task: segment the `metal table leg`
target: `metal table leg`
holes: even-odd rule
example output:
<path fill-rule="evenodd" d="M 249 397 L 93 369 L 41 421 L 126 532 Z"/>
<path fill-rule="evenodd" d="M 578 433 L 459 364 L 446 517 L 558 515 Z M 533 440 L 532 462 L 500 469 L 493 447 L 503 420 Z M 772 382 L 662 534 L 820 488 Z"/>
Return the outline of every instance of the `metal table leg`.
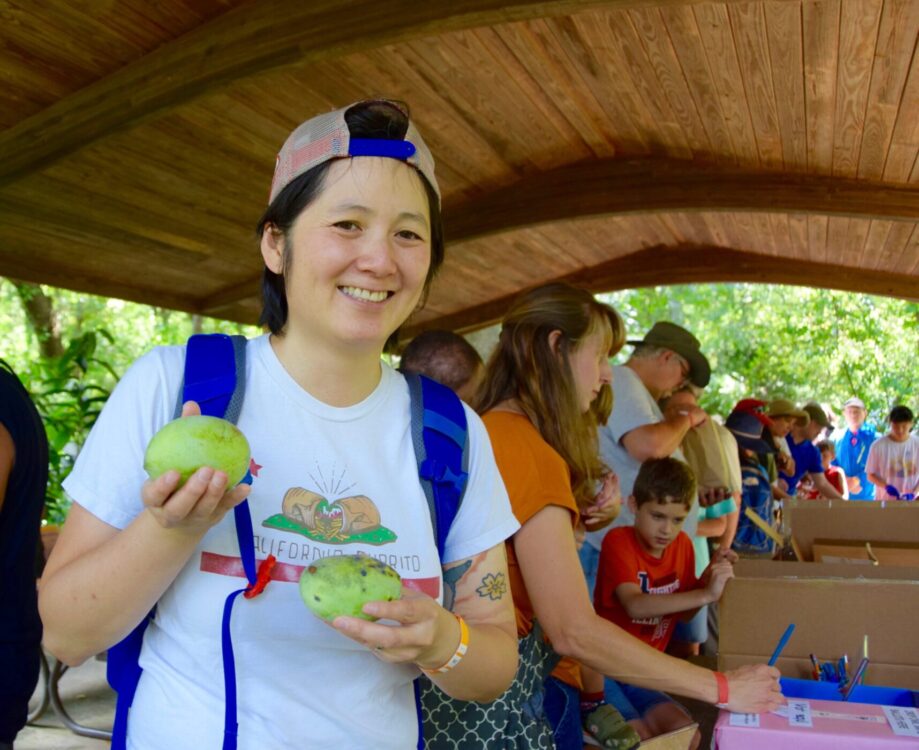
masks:
<path fill-rule="evenodd" d="M 85 726 L 78 723 L 72 719 L 62 704 L 58 689 L 58 684 L 61 677 L 68 669 L 67 665 L 55 659 L 53 668 L 51 670 L 47 685 L 47 693 L 52 707 L 59 718 L 69 730 L 78 735 L 97 739 L 110 740 L 113 732 Z"/>
<path fill-rule="evenodd" d="M 31 724 L 39 719 L 46 711 L 49 705 L 50 698 L 49 695 L 50 673 L 48 662 L 43 650 L 40 650 L 40 675 L 39 679 L 42 687 L 40 701 L 37 707 L 30 711 L 27 716 L 27 724 Z"/>

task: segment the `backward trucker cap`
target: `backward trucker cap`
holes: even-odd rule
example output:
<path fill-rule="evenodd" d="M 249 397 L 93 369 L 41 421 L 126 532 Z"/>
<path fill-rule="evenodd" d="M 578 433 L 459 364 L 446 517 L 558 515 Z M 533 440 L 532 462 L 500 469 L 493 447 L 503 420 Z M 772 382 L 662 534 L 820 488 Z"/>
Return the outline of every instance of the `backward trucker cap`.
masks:
<path fill-rule="evenodd" d="M 281 191 L 297 177 L 311 169 L 333 159 L 360 156 L 376 156 L 392 158 L 404 161 L 416 168 L 431 185 L 440 200 L 440 191 L 435 177 L 433 157 L 410 118 L 405 140 L 368 139 L 352 139 L 344 115 L 357 104 L 372 103 L 394 107 L 409 117 L 404 105 L 388 100 L 368 100 L 364 102 L 357 102 L 340 109 L 313 117 L 296 128 L 285 141 L 278 155 L 269 198 L 269 205 Z"/>

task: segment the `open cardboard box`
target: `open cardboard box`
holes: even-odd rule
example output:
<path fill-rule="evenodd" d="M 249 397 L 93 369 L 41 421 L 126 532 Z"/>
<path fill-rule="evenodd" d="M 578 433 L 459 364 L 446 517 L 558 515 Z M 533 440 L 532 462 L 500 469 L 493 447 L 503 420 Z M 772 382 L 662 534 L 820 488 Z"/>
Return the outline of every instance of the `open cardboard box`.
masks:
<path fill-rule="evenodd" d="M 888 566 L 919 567 L 919 542 L 878 542 L 832 539 L 815 539 L 812 546 L 814 562 L 858 564 Z"/>
<path fill-rule="evenodd" d="M 812 673 L 811 652 L 823 661 L 848 655 L 851 668 L 859 663 L 865 634 L 869 637 L 869 667 L 863 684 L 919 689 L 919 568 L 754 560 L 741 560 L 735 566 L 735 578 L 728 582 L 719 606 L 719 670 L 731 669 L 747 664 L 767 662 L 788 624 L 794 623 L 796 628 L 776 665 L 785 677 L 810 680 Z"/>
<path fill-rule="evenodd" d="M 791 500 L 785 510 L 792 537 L 792 543 L 796 556 L 803 561 L 834 561 L 873 564 L 872 557 L 881 565 L 893 565 L 919 568 L 919 503 L 842 501 L 813 501 Z"/>

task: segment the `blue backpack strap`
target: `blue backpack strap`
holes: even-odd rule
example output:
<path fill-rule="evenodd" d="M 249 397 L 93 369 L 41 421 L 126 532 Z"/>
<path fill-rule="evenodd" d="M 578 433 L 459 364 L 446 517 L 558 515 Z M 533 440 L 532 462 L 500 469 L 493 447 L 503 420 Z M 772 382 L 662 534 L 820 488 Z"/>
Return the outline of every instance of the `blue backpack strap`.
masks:
<path fill-rule="evenodd" d="M 238 420 L 244 398 L 246 337 L 220 334 L 196 334 L 187 341 L 184 377 L 178 394 L 174 417 L 179 418 L 184 401 L 195 400 L 205 415 L 223 417 L 234 423 Z M 127 716 L 143 669 L 138 664 L 144 633 L 156 608 L 124 639 L 109 649 L 107 661 L 107 680 L 117 695 L 111 750 L 126 750 Z M 236 746 L 235 668 L 229 634 L 229 618 L 233 601 L 245 588 L 231 594 L 224 607 L 223 643 L 227 700 L 224 746 L 227 750 Z M 256 576 L 252 525 L 247 501 L 234 508 L 237 532 L 240 541 L 243 566 L 250 584 L 255 584 Z M 241 481 L 252 483 L 251 474 Z"/>
<path fill-rule="evenodd" d="M 428 503 L 438 554 L 443 558 L 447 536 L 461 504 L 468 479 L 468 428 L 463 404 L 454 391 L 432 379 L 412 373 L 405 373 L 410 395 L 412 440 L 418 466 L 419 477 Z M 425 747 L 422 721 L 419 679 L 413 681 L 418 725 L 418 750 Z"/>
<path fill-rule="evenodd" d="M 429 507 L 438 554 L 443 557 L 447 535 L 460 506 L 468 478 L 468 435 L 466 417 L 462 402 L 451 389 L 427 377 L 408 372 L 405 376 L 409 387 L 411 407 L 411 429 L 419 476 Z"/>

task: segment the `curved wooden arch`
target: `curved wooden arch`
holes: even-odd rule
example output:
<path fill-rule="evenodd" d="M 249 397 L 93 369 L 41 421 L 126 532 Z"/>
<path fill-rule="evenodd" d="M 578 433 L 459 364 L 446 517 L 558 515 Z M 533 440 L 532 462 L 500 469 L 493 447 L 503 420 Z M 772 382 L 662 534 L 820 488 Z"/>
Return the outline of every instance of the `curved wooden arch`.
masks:
<path fill-rule="evenodd" d="M 665 268 L 672 284 L 741 282 L 789 284 L 789 264 L 794 263 L 794 285 L 883 295 L 919 300 L 919 288 L 914 277 L 905 275 L 894 277 L 884 272 L 758 254 L 736 249 L 712 246 L 681 245 L 674 247 L 658 246 L 645 248 L 605 263 L 554 279 L 547 279 L 542 282 L 563 281 L 583 287 L 597 293 L 662 284 L 661 269 Z M 518 294 L 514 293 L 461 312 L 418 322 L 411 322 L 401 330 L 406 341 L 426 329 L 446 329 L 460 331 L 471 331 L 499 321 Z"/>
<path fill-rule="evenodd" d="M 704 0 L 453 0 L 449 2 L 418 2 L 414 0 L 378 0 L 374 2 L 291 2 L 287 0 L 261 0 L 233 9 L 106 77 L 80 90 L 0 134 L 0 186 L 8 184 L 106 136 L 154 118 L 171 109 L 233 81 L 286 66 L 312 63 L 428 35 L 503 23 L 565 15 L 597 7 L 626 8 L 651 5 L 688 5 Z"/>
<path fill-rule="evenodd" d="M 797 213 L 908 221 L 919 221 L 919 188 L 818 175 L 768 172 L 665 159 L 608 159 L 582 162 L 537 174 L 459 205 L 445 206 L 445 234 L 449 242 L 461 242 L 488 235 L 543 223 L 617 214 L 697 210 Z"/>
<path fill-rule="evenodd" d="M 816 175 L 777 173 L 718 166 L 701 166 L 693 162 L 661 159 L 611 160 L 581 162 L 541 173 L 460 204 L 444 204 L 445 237 L 451 245 L 493 234 L 546 223 L 620 214 L 702 210 L 711 211 L 760 211 L 919 222 L 919 188 Z M 201 313 L 217 314 L 230 305 L 255 295 L 260 277 L 255 277 L 217 292 L 201 302 Z"/>

